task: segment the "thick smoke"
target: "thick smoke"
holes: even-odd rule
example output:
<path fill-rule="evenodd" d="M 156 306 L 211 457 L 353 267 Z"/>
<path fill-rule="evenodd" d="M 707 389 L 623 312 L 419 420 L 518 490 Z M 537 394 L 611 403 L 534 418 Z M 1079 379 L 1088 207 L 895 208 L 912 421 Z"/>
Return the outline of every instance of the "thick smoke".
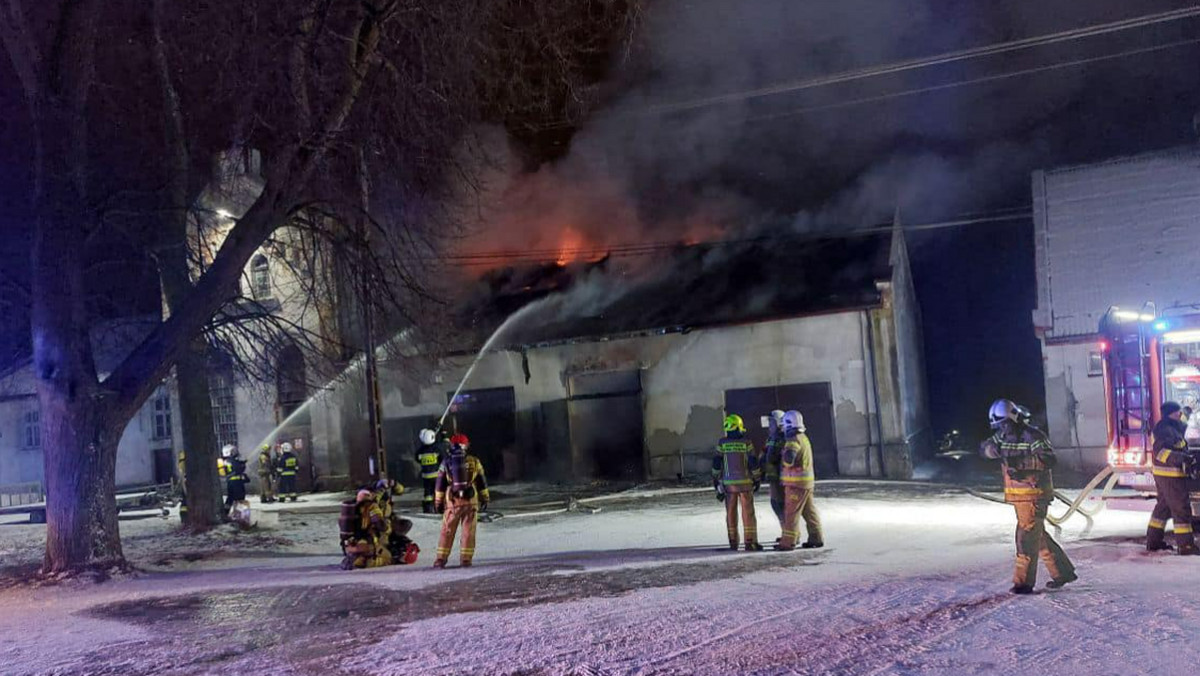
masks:
<path fill-rule="evenodd" d="M 1111 137 L 1115 121 L 1140 112 L 1137 100 L 1191 77 L 1160 64 L 1181 54 L 1169 52 L 846 107 L 820 107 L 1157 44 L 1185 37 L 1192 24 L 1174 24 L 804 91 L 745 99 L 673 113 L 650 112 L 657 106 L 725 94 L 1166 10 L 1181 3 L 1157 1 L 1130 4 L 1111 0 L 1089 3 L 1061 0 L 1032 3 L 988 1 L 966 3 L 943 0 L 833 0 L 805 2 L 790 0 L 662 0 L 651 4 L 636 53 L 620 70 L 613 88 L 621 93 L 575 134 L 568 156 L 528 174 L 511 170 L 511 162 L 491 182 L 500 198 L 481 218 L 486 236 L 469 244 L 472 249 L 551 248 L 584 240 L 590 245 L 711 238 L 790 223 L 803 231 L 865 227 L 888 221 L 898 208 L 906 222 L 936 220 L 1028 202 L 1028 172 L 1041 166 L 1089 159 L 1089 138 Z M 1129 138 L 1130 152 L 1145 148 L 1140 139 Z M 1181 105 L 1178 120 L 1190 120 L 1190 110 Z"/>

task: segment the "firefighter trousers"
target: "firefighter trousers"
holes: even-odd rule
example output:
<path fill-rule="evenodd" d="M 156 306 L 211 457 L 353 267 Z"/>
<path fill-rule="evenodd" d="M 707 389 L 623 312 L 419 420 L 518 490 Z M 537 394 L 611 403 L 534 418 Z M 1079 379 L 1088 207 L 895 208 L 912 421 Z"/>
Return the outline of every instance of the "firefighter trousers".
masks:
<path fill-rule="evenodd" d="M 1041 560 L 1053 580 L 1074 579 L 1075 567 L 1062 549 L 1045 530 L 1045 521 L 1049 503 L 1041 502 L 1018 502 L 1013 504 L 1017 517 L 1015 566 L 1013 580 L 1015 586 L 1032 588 L 1035 584 L 1037 573 L 1037 556 Z"/>
<path fill-rule="evenodd" d="M 443 562 L 448 560 L 456 533 L 461 523 L 462 531 L 460 546 L 460 559 L 462 564 L 467 565 L 471 563 L 474 554 L 478 508 L 470 499 L 454 498 L 449 500 L 443 518 L 443 522 L 436 552 L 436 559 Z"/>
<path fill-rule="evenodd" d="M 803 518 L 808 535 L 807 543 L 823 543 L 823 537 L 820 520 L 813 501 L 813 489 L 807 488 L 784 486 L 784 519 L 782 529 L 782 535 L 779 546 L 782 550 L 794 548 L 799 538 L 799 520 Z"/>
<path fill-rule="evenodd" d="M 1190 499 L 1186 478 L 1180 478 L 1155 476 L 1157 500 L 1148 525 L 1146 543 L 1147 549 L 1160 549 L 1164 547 L 1165 527 L 1168 520 L 1172 521 L 1177 546 L 1181 552 L 1195 547 Z"/>
<path fill-rule="evenodd" d="M 425 513 L 434 513 L 434 506 L 436 487 L 436 476 L 432 478 L 422 478 L 423 493 L 422 502 L 422 511 Z"/>
<path fill-rule="evenodd" d="M 284 474 L 279 476 L 279 486 L 278 491 L 280 500 L 292 499 L 294 502 L 297 497 L 296 484 L 296 478 L 295 474 Z"/>
<path fill-rule="evenodd" d="M 738 540 L 738 514 L 740 506 L 742 526 L 744 533 L 744 540 L 747 545 L 757 544 L 757 525 L 752 491 L 746 490 L 737 492 L 727 492 L 725 500 L 728 541 L 731 547 L 736 547 Z"/>
<path fill-rule="evenodd" d="M 772 479 L 768 481 L 770 501 L 771 507 L 781 526 L 784 522 L 784 493 L 782 485 L 778 479 Z"/>
<path fill-rule="evenodd" d="M 260 499 L 265 502 L 273 501 L 275 496 L 275 484 L 274 475 L 267 473 L 261 473 L 258 475 L 260 487 Z"/>

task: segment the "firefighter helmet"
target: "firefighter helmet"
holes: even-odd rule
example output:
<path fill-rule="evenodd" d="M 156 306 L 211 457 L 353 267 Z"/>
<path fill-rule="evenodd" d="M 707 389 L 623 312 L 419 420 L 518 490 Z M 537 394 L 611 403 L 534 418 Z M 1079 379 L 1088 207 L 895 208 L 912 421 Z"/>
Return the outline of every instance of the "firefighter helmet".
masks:
<path fill-rule="evenodd" d="M 1172 401 L 1167 401 L 1162 404 L 1160 410 L 1163 418 L 1168 418 L 1173 415 L 1182 411 L 1183 407 L 1178 402 Z"/>
<path fill-rule="evenodd" d="M 784 411 L 780 410 L 774 410 L 769 413 L 767 420 L 767 424 L 769 432 L 774 433 L 781 430 Z"/>
<path fill-rule="evenodd" d="M 224 458 L 228 458 L 233 457 L 236 453 L 236 447 L 231 444 L 227 444 L 222 447 L 221 452 L 221 456 Z"/>
<path fill-rule="evenodd" d="M 793 410 L 785 412 L 782 418 L 782 426 L 786 434 L 803 433 L 806 431 L 803 416 L 799 411 Z"/>
<path fill-rule="evenodd" d="M 745 428 L 743 419 L 739 415 L 731 414 L 724 417 L 723 427 L 725 432 L 744 432 Z"/>
<path fill-rule="evenodd" d="M 989 411 L 989 420 L 991 427 L 995 428 L 1000 426 L 1006 420 L 1018 421 L 1021 417 L 1021 411 L 1020 407 L 1011 401 L 1006 399 L 999 399 L 992 404 Z"/>
<path fill-rule="evenodd" d="M 424 445 L 433 445 L 436 441 L 436 434 L 432 429 L 424 428 L 419 433 L 419 440 Z"/>
<path fill-rule="evenodd" d="M 285 442 L 280 445 L 280 449 L 279 449 L 281 453 L 288 453 L 292 452 L 293 448 L 291 444 L 287 442 Z"/>
<path fill-rule="evenodd" d="M 449 438 L 451 445 L 455 447 L 465 447 L 469 445 L 469 439 L 466 434 L 458 433 Z"/>

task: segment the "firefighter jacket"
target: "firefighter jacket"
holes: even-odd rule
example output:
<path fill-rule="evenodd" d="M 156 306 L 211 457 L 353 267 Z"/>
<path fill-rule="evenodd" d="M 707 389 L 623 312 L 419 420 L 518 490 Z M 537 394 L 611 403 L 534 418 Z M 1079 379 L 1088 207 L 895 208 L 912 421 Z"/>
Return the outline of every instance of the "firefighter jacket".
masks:
<path fill-rule="evenodd" d="M 275 473 L 275 461 L 269 450 L 263 450 L 259 452 L 258 461 L 258 465 L 257 472 L 260 477 L 268 477 Z"/>
<path fill-rule="evenodd" d="M 420 445 L 415 452 L 415 459 L 420 466 L 422 479 L 435 479 L 437 478 L 443 454 L 439 443 L 427 445 Z"/>
<path fill-rule="evenodd" d="M 1005 500 L 1009 503 L 1049 503 L 1053 498 L 1054 489 L 1051 470 L 1057 462 L 1052 446 L 1042 431 L 1021 422 L 1009 420 L 1002 423 L 993 436 L 983 442 L 980 451 L 984 457 L 1001 461 L 1005 490 Z"/>
<path fill-rule="evenodd" d="M 761 479 L 757 453 L 753 443 L 739 432 L 732 432 L 718 442 L 713 460 L 712 472 L 714 479 L 720 481 L 726 492 L 750 492 Z"/>
<path fill-rule="evenodd" d="M 815 476 L 813 466 L 813 454 L 811 444 L 806 434 L 798 433 L 792 438 L 786 440 L 780 452 L 780 484 L 786 488 L 799 488 L 811 490 L 814 486 Z"/>
<path fill-rule="evenodd" d="M 285 477 L 296 476 L 299 465 L 299 460 L 293 451 L 288 451 L 281 454 L 278 460 L 279 476 Z"/>
<path fill-rule="evenodd" d="M 780 474 L 780 456 L 785 440 L 781 434 L 776 433 L 769 436 L 764 449 L 762 465 L 764 475 L 768 482 L 778 481 Z"/>
<path fill-rule="evenodd" d="M 452 451 L 441 464 L 436 480 L 435 491 L 435 501 L 438 506 L 444 504 L 446 497 L 469 500 L 474 504 L 485 504 L 491 501 L 483 466 L 477 457 L 461 452 Z"/>
<path fill-rule="evenodd" d="M 1153 429 L 1152 471 L 1155 476 L 1171 478 L 1187 478 L 1187 466 L 1191 459 L 1185 438 L 1186 424 L 1169 418 L 1165 418 L 1157 423 Z"/>

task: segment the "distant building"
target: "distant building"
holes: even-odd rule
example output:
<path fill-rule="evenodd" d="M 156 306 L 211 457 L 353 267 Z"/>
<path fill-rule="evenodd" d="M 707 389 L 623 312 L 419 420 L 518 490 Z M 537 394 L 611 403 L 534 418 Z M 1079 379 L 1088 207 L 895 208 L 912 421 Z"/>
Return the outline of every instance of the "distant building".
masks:
<path fill-rule="evenodd" d="M 498 341 L 506 349 L 486 355 L 452 408 L 451 424 L 472 437 L 472 449 L 496 477 L 564 479 L 672 479 L 679 475 L 706 475 L 725 412 L 742 415 L 755 442 L 766 439 L 761 418 L 775 408 L 801 410 L 813 441 L 817 476 L 885 476 L 905 479 L 930 445 L 920 320 L 903 233 L 726 247 L 698 245 L 676 252 L 666 271 L 646 282 L 592 295 L 580 288 L 554 302 L 583 306 L 534 308 Z M 408 457 L 416 430 L 441 414 L 470 359 L 445 359 L 433 386 L 407 387 L 384 371 L 385 438 L 391 454 Z"/>
<path fill-rule="evenodd" d="M 1200 250 L 1200 147 L 1191 146 L 1090 164 L 1034 172 L 1032 180 L 1038 302 L 1032 321 L 1042 344 L 1048 432 L 1060 455 L 1060 462 L 1083 471 L 1095 471 L 1105 465 L 1109 436 L 1105 398 L 1104 352 L 1106 347 L 1099 330 L 1101 320 L 1110 310 L 1138 319 L 1192 313 L 1200 309 L 1200 286 L 1197 281 L 1197 254 Z M 1174 346 L 1170 353 L 1195 362 L 1200 356 L 1199 344 Z"/>

